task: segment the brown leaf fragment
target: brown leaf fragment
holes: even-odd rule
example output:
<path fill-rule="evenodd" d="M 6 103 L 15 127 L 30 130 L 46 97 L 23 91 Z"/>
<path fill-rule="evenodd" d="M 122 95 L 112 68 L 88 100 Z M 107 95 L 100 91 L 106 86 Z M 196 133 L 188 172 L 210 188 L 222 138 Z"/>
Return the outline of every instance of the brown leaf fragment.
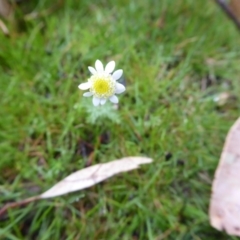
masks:
<path fill-rule="evenodd" d="M 209 212 L 210 218 L 210 222 L 213 227 L 219 230 L 224 230 L 230 235 L 240 236 L 240 117 L 231 128 L 227 136 L 219 164 L 215 173 L 215 177 L 212 188 L 212 196 L 211 196 Z"/>
<path fill-rule="evenodd" d="M 7 18 L 12 12 L 12 7 L 10 3 L 10 1 L 4 0 L 0 0 L 0 16 Z"/>
<path fill-rule="evenodd" d="M 0 20 L 0 28 L 4 34 L 4 35 L 8 36 L 9 35 L 9 31 L 7 27 L 1 19 Z"/>
<path fill-rule="evenodd" d="M 231 9 L 236 17 L 237 17 L 239 21 L 240 19 L 240 1 L 238 0 L 231 0 L 229 4 Z"/>
<path fill-rule="evenodd" d="M 217 106 L 221 106 L 220 107 L 225 105 L 229 103 L 231 103 L 231 105 L 233 105 L 232 103 L 237 100 L 236 96 L 235 96 L 232 94 L 228 92 L 222 92 L 218 94 L 214 97 L 213 101 L 214 100 L 216 102 Z"/>

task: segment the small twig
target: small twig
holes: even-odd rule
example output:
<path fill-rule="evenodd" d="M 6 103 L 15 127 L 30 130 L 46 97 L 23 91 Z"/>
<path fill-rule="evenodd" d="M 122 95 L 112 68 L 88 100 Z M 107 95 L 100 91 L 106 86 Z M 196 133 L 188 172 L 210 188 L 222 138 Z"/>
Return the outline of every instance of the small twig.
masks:
<path fill-rule="evenodd" d="M 40 196 L 34 196 L 18 202 L 8 203 L 3 206 L 0 210 L 0 217 L 4 215 L 7 211 L 7 210 L 11 208 L 11 209 L 14 208 L 26 205 L 32 202 L 40 199 Z"/>
<path fill-rule="evenodd" d="M 231 9 L 228 5 L 225 0 L 216 0 L 217 3 L 223 10 L 227 15 L 235 24 L 240 31 L 240 22 L 235 15 Z"/>

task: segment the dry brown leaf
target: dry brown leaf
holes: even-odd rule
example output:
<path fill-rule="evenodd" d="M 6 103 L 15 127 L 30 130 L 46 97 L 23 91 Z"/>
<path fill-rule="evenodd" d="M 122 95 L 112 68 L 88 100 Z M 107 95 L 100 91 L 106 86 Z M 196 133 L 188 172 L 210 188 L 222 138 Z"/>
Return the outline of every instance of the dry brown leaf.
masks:
<path fill-rule="evenodd" d="M 240 30 L 239 12 L 240 8 L 239 4 L 239 0 L 231 0 L 229 5 L 229 1 L 225 0 L 216 0 L 216 2 L 222 9 L 225 13 L 234 23 L 239 30 Z"/>
<path fill-rule="evenodd" d="M 96 184 L 119 173 L 129 171 L 138 168 L 142 164 L 151 163 L 152 159 L 144 157 L 127 157 L 122 159 L 109 162 L 88 167 L 71 174 L 55 185 L 52 188 L 40 195 L 40 198 L 49 198 L 54 197 L 72 192 L 87 188 Z"/>
<path fill-rule="evenodd" d="M 210 222 L 213 227 L 219 230 L 224 230 L 231 235 L 240 236 L 240 117 L 231 128 L 227 136 L 223 150 L 218 167 L 215 174 L 215 177 L 212 188 L 212 193 L 209 212 L 210 218 Z"/>
<path fill-rule="evenodd" d="M 240 1 L 238 0 L 231 0 L 229 4 L 230 4 L 230 7 L 236 17 L 240 20 Z"/>
<path fill-rule="evenodd" d="M 14 202 L 5 204 L 0 210 L 0 217 L 6 213 L 8 209 L 22 206 L 26 205 L 30 203 L 41 199 L 50 198 L 66 194 L 72 192 L 84 189 L 94 185 L 121 172 L 126 172 L 135 169 L 139 167 L 139 165 L 144 164 L 151 163 L 152 159 L 144 157 L 126 157 L 121 159 L 88 167 L 71 174 L 55 185 L 50 189 L 42 194 L 28 198 L 18 202 Z"/>

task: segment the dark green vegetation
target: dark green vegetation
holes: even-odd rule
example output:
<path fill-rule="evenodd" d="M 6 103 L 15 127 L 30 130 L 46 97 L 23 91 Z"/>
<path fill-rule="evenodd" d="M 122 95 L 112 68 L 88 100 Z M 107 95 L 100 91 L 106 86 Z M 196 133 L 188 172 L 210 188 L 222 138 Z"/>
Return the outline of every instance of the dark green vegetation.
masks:
<path fill-rule="evenodd" d="M 174 0 L 149 1 L 141 0 L 137 1 L 115 0 L 108 1 L 68 0 L 58 8 L 52 9 L 53 1 L 39 1 L 37 5 L 27 6 L 21 4 L 21 8 L 28 14 L 30 10 L 39 14 L 34 18 L 33 14 L 27 17 L 18 10 L 15 21 L 7 23 L 11 34 L 9 38 L 0 33 L 0 97 L 1 101 L 0 114 L 0 203 L 19 200 L 41 193 L 72 172 L 92 164 L 109 161 L 129 155 L 144 155 L 154 158 L 154 163 L 128 173 L 122 174 L 89 189 L 53 199 L 40 201 L 22 208 L 11 209 L 6 216 L 0 219 L 0 239 L 9 240 L 54 240 L 91 239 L 102 240 L 133 240 L 160 239 L 188 240 L 235 239 L 210 227 L 208 219 L 208 207 L 211 190 L 211 184 L 227 131 L 240 114 L 240 34 L 217 6 L 211 1 Z M 82 98 L 82 92 L 77 89 L 78 84 L 85 82 L 89 75 L 87 66 L 92 66 L 97 58 L 106 63 L 110 60 L 115 60 L 118 68 L 123 68 L 127 91 L 121 96 L 118 110 L 113 110 L 110 103 L 99 109 L 92 106 L 91 99 Z M 215 96 L 225 92 L 231 95 L 222 106 L 212 100 Z"/>

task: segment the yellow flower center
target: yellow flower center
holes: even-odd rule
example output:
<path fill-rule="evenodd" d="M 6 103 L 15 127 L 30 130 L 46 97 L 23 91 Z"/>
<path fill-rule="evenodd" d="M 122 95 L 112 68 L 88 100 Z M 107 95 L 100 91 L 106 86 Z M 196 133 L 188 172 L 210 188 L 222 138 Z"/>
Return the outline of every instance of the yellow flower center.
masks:
<path fill-rule="evenodd" d="M 115 92 L 115 82 L 110 75 L 99 74 L 95 74 L 88 80 L 92 83 L 91 85 L 90 92 L 92 92 L 94 96 L 98 97 L 99 98 L 107 98 L 112 96 Z"/>
<path fill-rule="evenodd" d="M 93 87 L 98 94 L 103 94 L 109 92 L 110 88 L 110 86 L 109 82 L 105 81 L 107 80 L 102 79 L 98 79 L 98 80 L 94 82 Z"/>

